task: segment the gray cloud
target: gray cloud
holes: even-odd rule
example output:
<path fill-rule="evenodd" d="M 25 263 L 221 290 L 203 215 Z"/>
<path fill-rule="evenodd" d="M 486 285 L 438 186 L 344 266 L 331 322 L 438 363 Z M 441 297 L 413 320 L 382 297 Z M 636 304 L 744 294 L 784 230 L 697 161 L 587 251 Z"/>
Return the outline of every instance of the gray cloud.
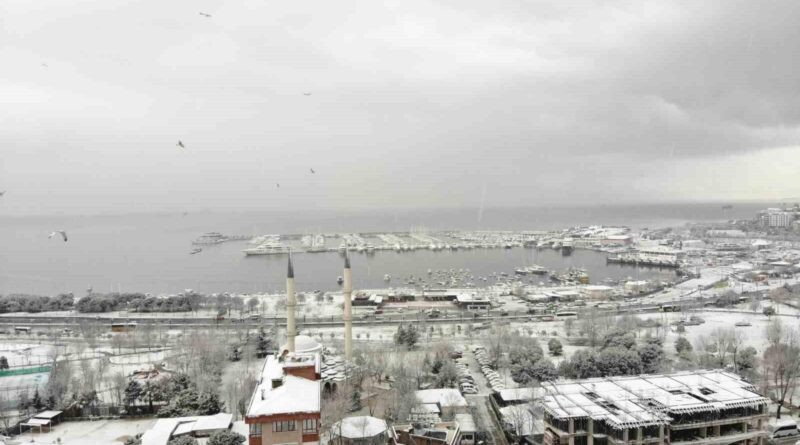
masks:
<path fill-rule="evenodd" d="M 754 198 L 745 187 L 729 187 L 729 171 L 716 171 L 714 165 L 770 172 L 785 162 L 774 153 L 796 155 L 800 131 L 800 89 L 795 58 L 800 51 L 800 5 L 793 1 L 641 2 L 515 2 L 442 1 L 302 3 L 224 2 L 74 2 L 10 0 L 4 3 L 0 56 L 6 65 L 0 79 L 0 187 L 14 190 L 3 203 L 8 213 L 304 206 L 359 207 L 381 205 L 475 205 L 485 183 L 492 205 L 549 202 L 612 202 L 652 198 L 654 190 L 631 186 L 646 179 L 659 186 L 658 199 L 684 199 L 694 183 L 701 195 L 719 199 Z M 800 194 L 790 176 L 776 178 L 765 199 Z M 679 166 L 700 163 L 720 181 L 700 181 Z M 178 138 L 188 143 L 186 153 L 173 148 Z M 305 173 L 312 163 L 320 173 L 311 178 Z M 197 15 L 198 10 L 213 14 L 211 20 Z M 284 183 L 279 194 L 273 183 Z"/>

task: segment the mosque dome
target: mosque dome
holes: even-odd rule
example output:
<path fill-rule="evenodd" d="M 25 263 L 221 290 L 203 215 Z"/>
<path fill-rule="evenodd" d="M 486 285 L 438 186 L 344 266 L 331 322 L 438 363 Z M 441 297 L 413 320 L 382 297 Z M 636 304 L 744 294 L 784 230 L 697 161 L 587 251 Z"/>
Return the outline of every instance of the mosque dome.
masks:
<path fill-rule="evenodd" d="M 295 353 L 314 353 L 322 351 L 322 345 L 317 341 L 311 337 L 306 335 L 297 335 L 295 338 Z M 284 344 L 281 348 L 281 352 L 288 350 L 288 344 Z"/>

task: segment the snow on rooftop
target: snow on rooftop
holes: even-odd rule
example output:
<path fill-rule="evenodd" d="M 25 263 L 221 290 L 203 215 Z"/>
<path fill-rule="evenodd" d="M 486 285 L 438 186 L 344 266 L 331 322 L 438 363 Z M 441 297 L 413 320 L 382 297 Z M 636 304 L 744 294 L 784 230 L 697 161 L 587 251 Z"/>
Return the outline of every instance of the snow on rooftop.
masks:
<path fill-rule="evenodd" d="M 420 390 L 416 391 L 416 396 L 421 404 L 438 404 L 439 407 L 466 407 L 467 403 L 466 399 L 461 394 L 458 389 L 452 388 L 440 388 L 434 389 Z"/>
<path fill-rule="evenodd" d="M 388 427 L 385 421 L 381 419 L 369 416 L 356 416 L 346 418 L 336 424 L 332 427 L 331 431 L 339 433 L 340 436 L 349 439 L 357 439 L 368 438 L 376 436 L 387 431 Z"/>
<path fill-rule="evenodd" d="M 255 390 L 248 409 L 247 416 L 257 416 L 292 413 L 313 412 L 320 412 L 321 381 L 311 380 L 291 375 L 285 374 L 284 369 L 284 363 L 273 355 L 268 355 L 262 370 L 262 378 Z"/>
<path fill-rule="evenodd" d="M 500 398 L 505 402 L 532 401 L 542 396 L 543 392 L 542 388 L 526 387 L 522 387 L 520 388 L 508 388 L 500 390 L 499 393 Z"/>
<path fill-rule="evenodd" d="M 166 445 L 173 436 L 188 434 L 195 431 L 201 431 L 226 430 L 230 426 L 232 418 L 232 414 L 224 413 L 207 416 L 195 416 L 158 419 L 154 425 L 142 435 L 141 440 L 142 445 Z"/>
<path fill-rule="evenodd" d="M 753 407 L 768 403 L 767 399 L 754 392 L 752 385 L 733 374 L 722 371 L 690 371 L 673 374 L 611 377 L 542 384 L 546 394 L 542 400 L 543 408 L 552 416 L 558 418 L 569 418 L 590 417 L 595 420 L 603 420 L 613 427 L 626 428 L 667 423 L 670 419 L 667 413 L 675 414 L 710 411 L 747 406 Z"/>

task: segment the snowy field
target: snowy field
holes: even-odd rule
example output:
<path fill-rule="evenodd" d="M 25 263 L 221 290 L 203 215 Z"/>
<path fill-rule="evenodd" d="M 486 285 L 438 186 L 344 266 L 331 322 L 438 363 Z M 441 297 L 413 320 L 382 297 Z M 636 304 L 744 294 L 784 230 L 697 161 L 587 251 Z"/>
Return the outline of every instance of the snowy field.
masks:
<path fill-rule="evenodd" d="M 157 419 L 136 419 L 134 420 L 109 420 L 87 421 L 68 421 L 54 426 L 52 432 L 27 432 L 15 438 L 20 440 L 20 444 L 43 445 L 49 445 L 59 443 L 63 445 L 83 445 L 96 444 L 121 445 L 130 437 L 143 433 L 155 423 Z"/>

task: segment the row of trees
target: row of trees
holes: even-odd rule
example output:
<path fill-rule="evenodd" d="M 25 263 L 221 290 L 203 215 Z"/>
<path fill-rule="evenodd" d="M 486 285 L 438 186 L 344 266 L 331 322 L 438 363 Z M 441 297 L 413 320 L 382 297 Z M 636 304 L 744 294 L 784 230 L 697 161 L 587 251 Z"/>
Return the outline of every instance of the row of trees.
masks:
<path fill-rule="evenodd" d="M 177 374 L 156 382 L 145 381 L 141 383 L 136 380 L 130 380 L 124 391 L 124 398 L 125 404 L 130 409 L 134 407 L 137 401 L 147 403 L 152 413 L 154 403 L 169 402 L 158 411 L 158 417 L 179 417 L 197 415 L 215 415 L 224 409 L 224 402 L 220 401 L 218 394 L 211 390 L 198 390 L 197 385 L 185 374 Z"/>
<path fill-rule="evenodd" d="M 47 311 L 55 311 L 72 310 L 74 303 L 74 296 L 71 294 L 60 294 L 53 297 L 22 294 L 12 294 L 4 296 L 0 295 L 0 313 L 23 312 L 37 313 Z"/>
<path fill-rule="evenodd" d="M 203 300 L 203 296 L 196 293 L 187 293 L 166 297 L 154 297 L 139 293 L 113 293 L 105 294 L 93 293 L 79 299 L 76 305 L 78 311 L 84 313 L 99 313 L 122 310 L 127 310 L 139 312 L 185 312 L 197 310 Z"/>

